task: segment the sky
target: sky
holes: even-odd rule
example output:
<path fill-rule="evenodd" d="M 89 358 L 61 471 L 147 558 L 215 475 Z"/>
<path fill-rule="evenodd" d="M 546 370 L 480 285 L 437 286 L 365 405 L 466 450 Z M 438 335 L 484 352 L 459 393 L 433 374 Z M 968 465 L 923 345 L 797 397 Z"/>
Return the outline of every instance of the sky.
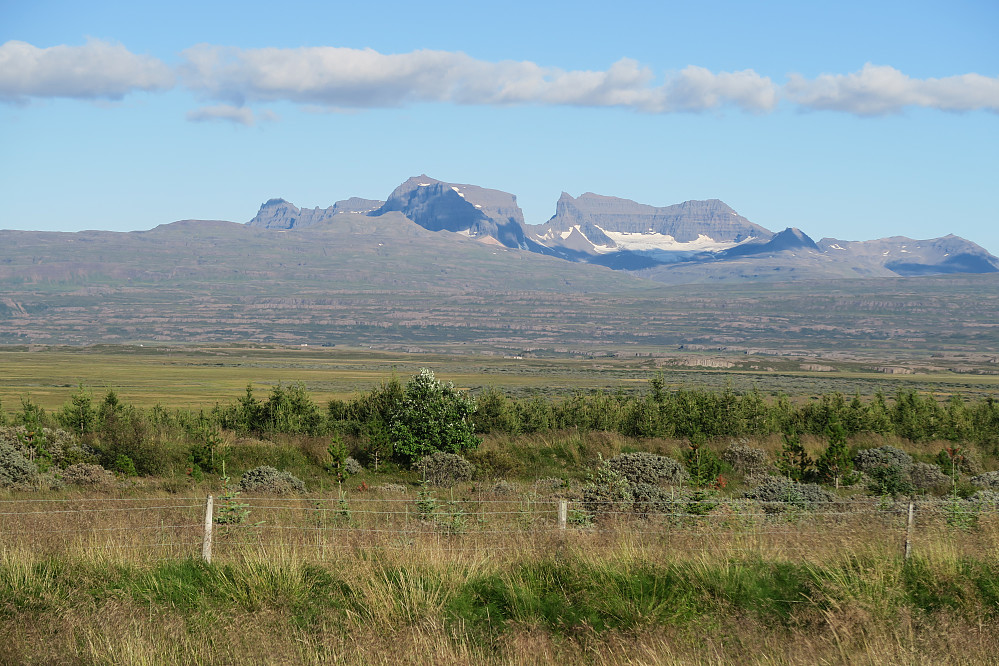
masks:
<path fill-rule="evenodd" d="M 265 200 L 279 196 L 301 207 L 324 207 L 351 196 L 382 200 L 406 178 L 424 173 L 439 180 L 498 189 L 516 194 L 529 224 L 547 222 L 561 193 L 593 192 L 663 206 L 693 199 L 720 198 L 751 221 L 776 231 L 793 225 L 813 237 L 859 240 L 899 235 L 922 239 L 955 233 L 999 254 L 999 7 L 996 0 L 787 2 L 632 2 L 371 2 L 75 2 L 0 0 L 0 228 L 40 230 L 139 230 L 181 219 L 250 220 Z"/>

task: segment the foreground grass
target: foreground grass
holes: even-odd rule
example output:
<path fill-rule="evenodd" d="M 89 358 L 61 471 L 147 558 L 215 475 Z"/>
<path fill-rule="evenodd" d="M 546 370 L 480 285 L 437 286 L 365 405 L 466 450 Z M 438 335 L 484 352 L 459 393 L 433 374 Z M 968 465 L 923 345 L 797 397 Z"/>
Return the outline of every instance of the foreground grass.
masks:
<path fill-rule="evenodd" d="M 709 549 L 636 548 L 626 540 L 577 542 L 552 536 L 522 548 L 447 551 L 438 545 L 418 543 L 407 549 L 340 549 L 319 563 L 282 549 L 230 558 L 212 566 L 191 558 L 145 562 L 140 556 L 71 554 L 49 556 L 9 549 L 0 555 L 0 660 L 4 663 L 322 663 L 355 664 L 388 663 L 528 664 L 553 662 L 611 664 L 730 663 L 994 663 L 999 650 L 999 564 L 991 547 L 980 556 L 957 553 L 943 537 L 908 562 L 884 547 L 828 548 L 817 538 L 808 558 L 781 558 L 772 553 L 744 554 L 732 543 L 719 542 Z"/>

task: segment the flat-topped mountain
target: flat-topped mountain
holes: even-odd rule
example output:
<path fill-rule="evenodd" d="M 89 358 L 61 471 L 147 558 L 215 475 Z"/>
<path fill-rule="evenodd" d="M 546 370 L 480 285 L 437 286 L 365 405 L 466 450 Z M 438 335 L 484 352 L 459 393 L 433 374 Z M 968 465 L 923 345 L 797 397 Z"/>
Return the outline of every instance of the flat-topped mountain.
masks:
<path fill-rule="evenodd" d="M 409 179 L 395 189 L 381 207 L 370 212 L 370 216 L 378 216 L 390 212 L 400 212 L 417 224 L 431 231 L 450 231 L 488 242 L 495 242 L 509 248 L 527 249 L 523 215 L 514 195 L 500 191 L 471 185 L 447 183 L 422 175 Z"/>
<path fill-rule="evenodd" d="M 255 217 L 247 223 L 249 226 L 270 229 L 286 230 L 296 228 L 306 228 L 329 222 L 337 215 L 346 213 L 365 214 L 380 207 L 384 202 L 380 201 L 351 197 L 326 208 L 300 209 L 283 199 L 271 199 L 263 204 Z"/>

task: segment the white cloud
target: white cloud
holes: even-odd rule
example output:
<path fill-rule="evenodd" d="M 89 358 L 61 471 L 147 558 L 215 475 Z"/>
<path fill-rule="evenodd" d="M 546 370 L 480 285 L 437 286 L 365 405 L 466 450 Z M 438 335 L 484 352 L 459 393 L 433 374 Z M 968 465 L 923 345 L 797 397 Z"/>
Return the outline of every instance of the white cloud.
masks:
<path fill-rule="evenodd" d="M 249 126 L 254 125 L 256 120 L 253 111 L 246 107 L 241 107 L 225 104 L 203 107 L 190 111 L 186 115 L 187 120 L 195 122 L 218 121 L 226 121 Z"/>
<path fill-rule="evenodd" d="M 824 74 L 811 81 L 797 75 L 791 75 L 784 89 L 788 98 L 808 109 L 841 111 L 864 116 L 880 115 L 900 112 L 907 107 L 920 107 L 951 111 L 969 111 L 982 109 L 999 113 L 999 78 L 992 78 L 973 73 L 943 78 L 913 79 L 891 66 L 879 66 L 867 63 L 860 71 L 844 75 Z"/>
<path fill-rule="evenodd" d="M 402 54 L 383 54 L 374 50 L 331 47 L 243 49 L 202 44 L 183 51 L 183 65 L 174 69 L 154 57 L 133 54 L 122 45 L 92 39 L 84 45 L 41 48 L 15 40 L 0 45 L 0 102 L 22 102 L 32 98 L 61 97 L 118 101 L 133 90 L 158 91 L 172 88 L 178 75 L 184 86 L 200 95 L 209 105 L 187 113 L 191 121 L 222 120 L 248 125 L 277 118 L 269 111 L 255 113 L 245 105 L 252 102 L 289 101 L 312 111 L 344 111 L 428 103 L 495 106 L 527 104 L 588 107 L 621 107 L 647 113 L 698 112 L 727 107 L 762 113 L 773 111 L 781 100 L 804 109 L 840 111 L 865 116 L 898 113 L 911 106 L 951 111 L 986 110 L 999 113 L 999 79 L 972 73 L 942 78 L 914 79 L 889 66 L 868 65 L 851 74 L 825 74 L 813 79 L 791 74 L 783 87 L 750 69 L 718 73 L 693 65 L 660 79 L 651 69 L 625 57 L 604 70 L 566 70 L 525 61 L 486 62 L 459 52 L 420 50 Z"/>
<path fill-rule="evenodd" d="M 475 105 L 539 104 L 598 107 L 619 106 L 647 112 L 698 111 L 729 105 L 756 112 L 772 109 L 777 101 L 777 87 L 767 78 L 750 71 L 715 74 L 703 68 L 689 67 L 656 86 L 652 71 L 629 59 L 621 59 L 605 71 L 568 71 L 524 61 L 484 62 L 459 52 L 422 50 L 404 54 L 385 55 L 373 50 L 331 47 L 242 49 L 201 44 L 183 52 L 186 62 L 181 71 L 186 85 L 210 98 L 240 104 L 250 101 L 285 101 L 331 108 L 391 107 L 420 102 L 438 102 Z"/>
<path fill-rule="evenodd" d="M 174 85 L 175 75 L 171 68 L 155 58 L 133 54 L 121 45 L 99 40 L 90 40 L 83 46 L 62 45 L 46 48 L 39 48 L 21 41 L 9 41 L 0 46 L 0 101 L 22 102 L 29 98 L 62 97 L 86 99 L 120 99 L 130 92 L 137 90 L 153 91 L 169 89 Z"/>

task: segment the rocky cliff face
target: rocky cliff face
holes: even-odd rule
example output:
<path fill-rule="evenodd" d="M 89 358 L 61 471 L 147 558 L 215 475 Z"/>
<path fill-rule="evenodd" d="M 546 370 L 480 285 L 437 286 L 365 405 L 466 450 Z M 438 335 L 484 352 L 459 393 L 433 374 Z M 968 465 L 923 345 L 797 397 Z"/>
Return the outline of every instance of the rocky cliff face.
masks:
<path fill-rule="evenodd" d="M 334 204 L 324 209 L 317 207 L 313 209 L 300 209 L 284 199 L 271 199 L 263 204 L 254 218 L 247 223 L 249 226 L 269 229 L 282 230 L 297 228 L 306 228 L 329 222 L 338 214 L 351 213 L 367 213 L 381 206 L 383 202 L 353 197 Z"/>
<path fill-rule="evenodd" d="M 691 201 L 664 207 L 655 207 L 620 198 L 585 193 L 576 199 L 563 192 L 556 206 L 556 213 L 545 226 L 557 233 L 568 231 L 578 225 L 585 235 L 595 241 L 611 241 L 603 232 L 611 231 L 632 234 L 655 234 L 671 236 L 677 243 L 686 243 L 698 240 L 703 235 L 715 241 L 737 243 L 753 238 L 769 239 L 773 234 L 768 230 L 749 221 L 720 200 Z"/>

